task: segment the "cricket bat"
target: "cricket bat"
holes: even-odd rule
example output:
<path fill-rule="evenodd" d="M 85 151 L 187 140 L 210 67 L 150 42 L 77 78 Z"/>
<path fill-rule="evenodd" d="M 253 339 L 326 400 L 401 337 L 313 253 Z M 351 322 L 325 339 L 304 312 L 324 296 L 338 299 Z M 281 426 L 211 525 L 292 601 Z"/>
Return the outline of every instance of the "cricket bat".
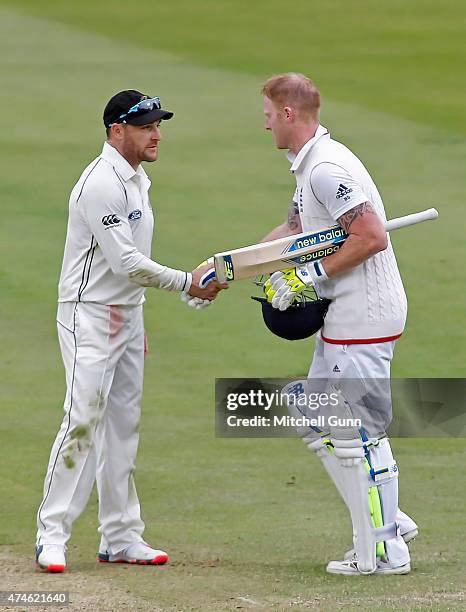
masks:
<path fill-rule="evenodd" d="M 217 280 L 221 283 L 248 278 L 292 267 L 300 266 L 327 256 L 339 250 L 349 235 L 339 225 L 328 228 L 324 228 L 313 232 L 306 232 L 267 242 L 257 244 L 216 254 L 214 258 L 215 273 Z M 387 232 L 437 218 L 439 213 L 434 207 L 426 210 L 390 220 L 384 224 Z"/>

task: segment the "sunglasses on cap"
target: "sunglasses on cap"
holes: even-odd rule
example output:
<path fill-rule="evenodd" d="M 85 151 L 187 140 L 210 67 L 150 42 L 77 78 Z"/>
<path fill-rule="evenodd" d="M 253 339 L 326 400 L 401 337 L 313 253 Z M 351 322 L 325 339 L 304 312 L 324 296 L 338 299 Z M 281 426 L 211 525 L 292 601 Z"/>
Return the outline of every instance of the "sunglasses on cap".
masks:
<path fill-rule="evenodd" d="M 142 111 L 151 111 L 155 108 L 157 109 L 161 109 L 161 102 L 159 97 L 154 97 L 141 100 L 136 104 L 131 107 L 128 111 L 119 116 L 118 120 L 108 125 L 109 128 L 116 123 L 126 123 L 125 118 L 129 116 L 130 114 L 135 113 Z"/>

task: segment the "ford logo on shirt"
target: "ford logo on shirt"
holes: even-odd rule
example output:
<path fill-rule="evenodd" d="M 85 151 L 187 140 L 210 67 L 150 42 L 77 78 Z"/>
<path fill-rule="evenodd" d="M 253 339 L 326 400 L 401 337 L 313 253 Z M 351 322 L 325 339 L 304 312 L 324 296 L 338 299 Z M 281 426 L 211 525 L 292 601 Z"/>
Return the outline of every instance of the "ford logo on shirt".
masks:
<path fill-rule="evenodd" d="M 141 218 L 142 216 L 142 211 L 138 209 L 137 209 L 133 211 L 128 215 L 128 219 L 131 221 L 137 220 Z"/>

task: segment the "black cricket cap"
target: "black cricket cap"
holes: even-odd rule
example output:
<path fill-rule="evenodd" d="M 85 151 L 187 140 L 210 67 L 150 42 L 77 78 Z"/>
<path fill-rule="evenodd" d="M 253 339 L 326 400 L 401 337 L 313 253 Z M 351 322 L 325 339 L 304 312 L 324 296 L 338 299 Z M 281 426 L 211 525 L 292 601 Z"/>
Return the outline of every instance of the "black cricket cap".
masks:
<path fill-rule="evenodd" d="M 124 90 L 114 95 L 107 104 L 104 110 L 103 117 L 103 121 L 106 128 L 110 127 L 113 123 L 125 123 L 133 125 L 145 125 L 158 120 L 167 120 L 172 118 L 175 113 L 154 106 L 151 110 L 141 109 L 126 115 L 129 110 L 144 99 L 149 99 L 152 97 L 135 90 Z"/>

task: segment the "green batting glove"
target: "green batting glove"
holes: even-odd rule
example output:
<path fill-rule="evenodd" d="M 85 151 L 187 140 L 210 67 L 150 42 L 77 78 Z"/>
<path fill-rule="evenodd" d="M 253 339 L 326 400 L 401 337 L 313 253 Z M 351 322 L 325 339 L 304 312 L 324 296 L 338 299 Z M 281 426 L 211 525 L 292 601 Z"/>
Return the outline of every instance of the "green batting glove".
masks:
<path fill-rule="evenodd" d="M 275 272 L 265 284 L 264 289 L 268 302 L 275 308 L 281 310 L 285 310 L 296 300 L 297 296 L 309 286 L 313 286 L 315 282 L 328 278 L 320 261 L 316 261 L 308 265 L 301 266 L 296 268 L 290 268 Z"/>
<path fill-rule="evenodd" d="M 302 275 L 299 268 L 289 268 L 281 271 L 285 279 L 287 284 L 292 292 L 299 293 L 303 291 L 307 286 Z M 310 280 L 308 276 L 308 281 Z"/>
<path fill-rule="evenodd" d="M 288 287 L 288 292 L 299 293 L 307 286 L 297 277 L 295 268 L 290 268 L 274 273 L 265 283 L 263 288 L 267 301 L 272 304 L 276 295 L 278 289 L 284 286 Z M 295 296 L 291 295 L 289 305 L 295 300 Z"/>
<path fill-rule="evenodd" d="M 272 284 L 270 278 L 264 283 L 263 290 L 266 298 L 269 303 L 271 303 L 274 296 L 276 292 L 275 291 L 272 287 Z"/>

